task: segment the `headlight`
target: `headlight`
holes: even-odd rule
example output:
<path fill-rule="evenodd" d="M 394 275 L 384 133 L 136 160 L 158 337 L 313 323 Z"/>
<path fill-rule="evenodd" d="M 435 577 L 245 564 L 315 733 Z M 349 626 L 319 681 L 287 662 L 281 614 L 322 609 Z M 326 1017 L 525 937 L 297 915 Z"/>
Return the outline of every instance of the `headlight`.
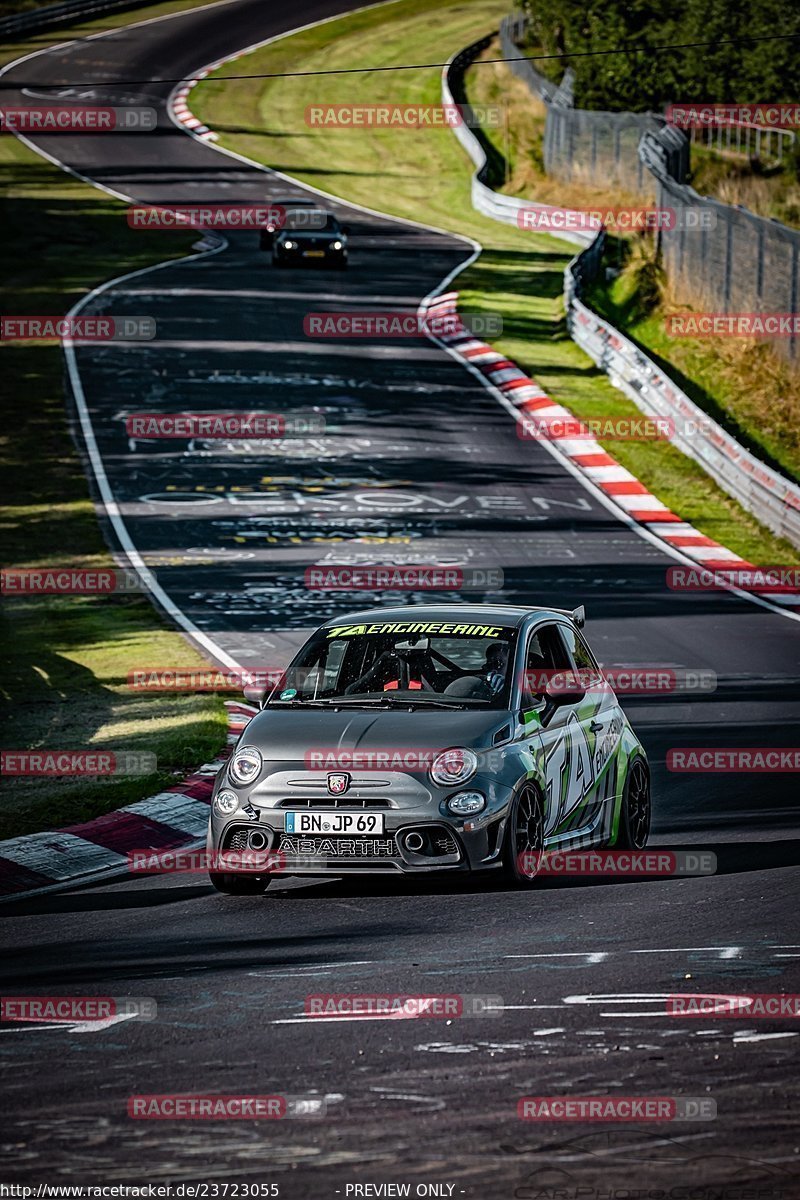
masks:
<path fill-rule="evenodd" d="M 431 777 L 434 782 L 442 786 L 448 786 L 463 783 L 476 773 L 478 762 L 477 755 L 470 749 L 458 748 L 452 748 L 442 752 L 434 759 L 430 771 Z"/>
<path fill-rule="evenodd" d="M 343 242 L 337 240 L 332 243 L 332 248 L 335 250 L 341 250 L 343 247 Z"/>
<path fill-rule="evenodd" d="M 214 808 L 216 813 L 221 816 L 228 816 L 234 813 L 239 807 L 239 800 L 235 793 L 229 790 L 223 790 L 218 793 L 214 801 Z"/>
<path fill-rule="evenodd" d="M 289 249 L 290 250 L 296 248 L 296 243 L 291 240 L 286 240 L 283 244 L 285 249 Z"/>
<path fill-rule="evenodd" d="M 244 746 L 234 751 L 229 764 L 229 773 L 234 782 L 241 785 L 245 785 L 254 781 L 261 772 L 263 762 L 261 754 L 258 749 L 252 746 Z"/>
<path fill-rule="evenodd" d="M 447 808 L 456 815 L 472 815 L 482 812 L 486 805 L 486 798 L 482 793 L 474 791 L 458 793 L 447 801 Z"/>

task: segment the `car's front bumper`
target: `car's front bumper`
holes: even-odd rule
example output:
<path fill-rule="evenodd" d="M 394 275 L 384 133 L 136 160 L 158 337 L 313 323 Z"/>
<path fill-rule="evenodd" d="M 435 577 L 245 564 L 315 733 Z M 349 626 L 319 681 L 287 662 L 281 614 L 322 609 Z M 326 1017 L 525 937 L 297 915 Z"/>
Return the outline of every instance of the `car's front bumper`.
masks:
<path fill-rule="evenodd" d="M 277 245 L 273 248 L 273 256 L 276 262 L 287 265 L 321 265 L 333 263 L 339 265 L 347 261 L 347 251 L 325 249 L 320 252 L 305 252 L 301 250 L 294 250 L 288 251 Z"/>
<path fill-rule="evenodd" d="M 481 870 L 497 864 L 513 788 L 490 777 L 476 777 L 462 788 L 441 789 L 440 794 L 411 775 L 387 773 L 389 779 L 369 780 L 362 789 L 355 780 L 351 796 L 333 802 L 325 789 L 325 776 L 308 774 L 300 780 L 297 771 L 277 773 L 251 791 L 239 812 L 221 819 L 212 807 L 208 851 L 267 850 L 275 856 L 274 873 L 296 874 L 405 873 L 410 874 L 444 870 Z M 285 813 L 306 809 L 356 813 L 381 812 L 384 832 L 375 835 L 331 834 L 299 835 L 285 832 Z M 486 809 L 475 817 L 455 817 L 446 808 L 446 799 L 462 789 L 482 791 L 487 799 Z M 418 834 L 424 844 L 416 850 L 406 845 L 408 834 Z"/>

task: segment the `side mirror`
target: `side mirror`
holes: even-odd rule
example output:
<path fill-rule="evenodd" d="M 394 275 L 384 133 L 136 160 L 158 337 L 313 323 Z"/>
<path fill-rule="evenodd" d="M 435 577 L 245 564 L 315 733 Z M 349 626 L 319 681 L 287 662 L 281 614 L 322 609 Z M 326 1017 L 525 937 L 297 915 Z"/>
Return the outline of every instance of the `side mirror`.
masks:
<path fill-rule="evenodd" d="M 340 227 L 342 233 L 346 236 L 350 234 L 350 226 L 345 224 Z"/>
<path fill-rule="evenodd" d="M 254 705 L 260 709 L 263 708 L 266 692 L 266 688 L 258 684 L 253 685 L 246 685 L 243 690 L 245 700 L 249 703 Z"/>
<path fill-rule="evenodd" d="M 546 682 L 543 693 L 544 697 L 544 706 L 541 712 L 541 724 L 546 727 L 559 707 L 578 704 L 586 695 L 586 689 L 580 685 L 573 672 L 566 672 L 562 674 L 554 676 Z"/>

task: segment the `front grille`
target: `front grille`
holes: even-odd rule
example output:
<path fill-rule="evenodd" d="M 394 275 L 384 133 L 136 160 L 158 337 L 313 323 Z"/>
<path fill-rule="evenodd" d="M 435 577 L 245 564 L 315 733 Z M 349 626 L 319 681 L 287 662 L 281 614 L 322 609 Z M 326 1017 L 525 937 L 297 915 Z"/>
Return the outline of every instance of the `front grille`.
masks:
<path fill-rule="evenodd" d="M 458 846 L 454 837 L 445 831 L 437 831 L 433 836 L 432 840 L 435 848 L 438 853 L 443 855 L 448 854 L 458 854 Z"/>
<path fill-rule="evenodd" d="M 290 858 L 294 857 L 307 858 L 339 858 L 349 861 L 370 858 L 390 858 L 399 855 L 394 837 L 354 837 L 294 836 L 282 834 L 278 849 Z"/>
<path fill-rule="evenodd" d="M 317 798 L 289 798 L 280 801 L 276 807 L 283 809 L 356 809 L 360 810 L 375 809 L 390 809 L 393 805 L 386 799 L 358 799 L 346 796 L 333 797 L 328 795 Z"/>

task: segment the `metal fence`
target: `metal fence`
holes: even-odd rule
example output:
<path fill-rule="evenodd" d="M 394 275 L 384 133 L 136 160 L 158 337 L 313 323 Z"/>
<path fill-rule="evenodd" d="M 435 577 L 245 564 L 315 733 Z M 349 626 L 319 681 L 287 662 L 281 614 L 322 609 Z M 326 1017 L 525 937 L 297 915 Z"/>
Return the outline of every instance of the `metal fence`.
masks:
<path fill-rule="evenodd" d="M 661 231 L 660 243 L 663 265 L 675 299 L 721 313 L 797 314 L 800 306 L 800 232 L 778 222 L 699 194 L 691 188 L 676 181 L 656 151 L 663 136 L 643 139 L 641 154 L 658 185 L 657 206 L 675 211 L 675 221 Z M 772 348 L 787 359 L 800 364 L 800 336 L 790 328 L 788 335 L 771 338 Z M 692 228 L 684 215 L 688 209 L 701 214 L 709 228 Z"/>
<path fill-rule="evenodd" d="M 528 63 L 510 64 L 547 107 L 544 149 L 545 172 L 560 179 L 623 189 L 646 197 L 660 208 L 675 211 L 675 221 L 659 235 L 662 260 L 673 296 L 679 301 L 724 313 L 796 314 L 800 305 L 800 233 L 777 222 L 699 194 L 685 183 L 689 166 L 689 141 L 685 134 L 656 114 L 597 112 L 568 107 L 571 85 L 559 91 Z M 521 54 L 517 41 L 524 31 L 524 19 L 508 18 L 501 24 L 500 37 L 504 57 Z M 800 336 L 792 331 L 769 339 L 775 352 L 794 363 L 800 363 Z M 728 128 L 717 135 L 717 143 L 733 150 L 749 147 L 750 130 Z M 760 134 L 753 152 L 783 155 L 783 140 L 777 137 L 774 149 L 766 134 Z M 697 227 L 687 215 L 688 208 L 703 214 L 708 227 Z"/>
<path fill-rule="evenodd" d="M 544 146 L 545 172 L 567 182 L 581 182 L 605 187 L 613 186 L 652 200 L 655 196 L 655 183 L 638 156 L 638 145 L 643 133 L 659 129 L 665 120 L 653 114 L 621 113 L 574 109 L 574 73 L 568 68 L 559 86 L 539 73 L 531 62 L 509 62 L 510 67 L 547 106 Z M 525 27 L 523 18 L 510 17 L 501 22 L 499 37 L 503 57 L 512 59 L 523 53 L 518 44 Z"/>
<path fill-rule="evenodd" d="M 567 182 L 576 182 L 617 189 L 636 194 L 648 200 L 654 200 L 656 189 L 654 180 L 638 155 L 639 143 L 644 132 L 656 132 L 664 121 L 650 114 L 619 113 L 585 110 L 552 106 L 548 109 L 544 145 L 545 172 Z"/>
<path fill-rule="evenodd" d="M 771 163 L 781 163 L 786 153 L 796 143 L 796 135 L 794 131 L 782 128 L 764 128 L 748 121 L 729 120 L 717 127 L 692 125 L 689 130 L 690 141 L 720 155 L 731 155 Z"/>
<path fill-rule="evenodd" d="M 590 309 L 581 298 L 586 286 L 601 272 L 605 231 L 593 232 L 554 232 L 554 236 L 585 246 L 567 265 L 564 276 L 564 297 L 567 326 L 572 338 L 645 414 L 671 418 L 675 423 L 671 441 L 696 462 L 727 492 L 770 529 L 800 548 L 800 487 L 760 461 L 693 402 L 641 349 Z M 472 180 L 472 203 L 484 215 L 509 224 L 517 224 L 520 207 L 546 207 L 491 191 L 485 181 L 487 162 L 485 148 L 466 123 L 452 128 L 476 167 Z M 463 97 L 463 72 L 486 45 L 486 39 L 457 54 L 442 74 L 442 102 L 448 105 Z M 664 128 L 645 156 L 648 164 L 658 158 L 660 172 L 668 179 L 667 170 L 683 152 L 685 140 L 678 130 Z M 681 189 L 698 200 L 690 188 Z"/>
<path fill-rule="evenodd" d="M 537 71 L 531 62 L 518 58 L 522 54 L 518 42 L 524 32 L 525 24 L 525 17 L 508 16 L 500 23 L 499 35 L 502 57 L 513 60 L 507 65 L 542 100 L 551 101 L 558 90 L 558 85 Z"/>
<path fill-rule="evenodd" d="M 90 19 L 107 13 L 148 6 L 158 0 L 63 0 L 62 3 L 31 9 L 0 19 L 0 40 L 12 41 L 22 38 L 30 33 L 57 27 L 61 25 Z"/>

